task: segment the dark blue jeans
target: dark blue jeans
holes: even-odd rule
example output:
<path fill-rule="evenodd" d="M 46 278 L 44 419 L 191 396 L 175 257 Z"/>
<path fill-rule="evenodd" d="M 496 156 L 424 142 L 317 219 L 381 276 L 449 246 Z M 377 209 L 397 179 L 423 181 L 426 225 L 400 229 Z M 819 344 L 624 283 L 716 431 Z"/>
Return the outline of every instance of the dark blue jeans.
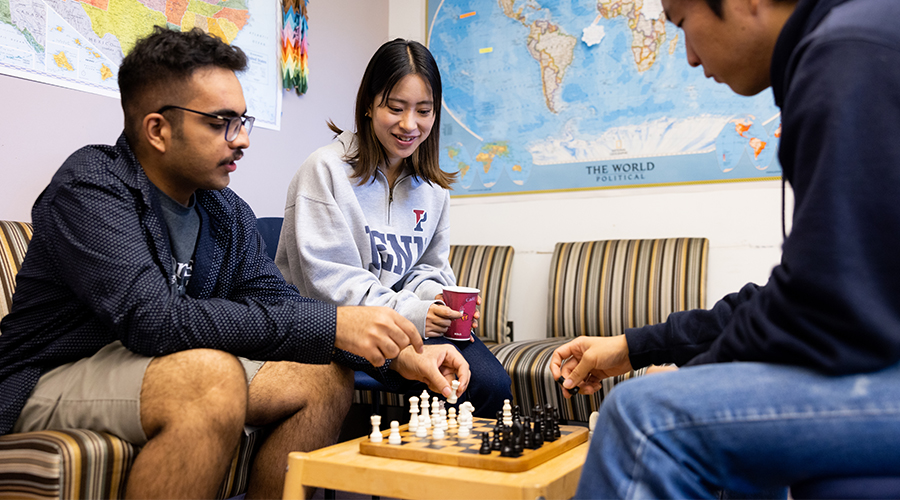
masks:
<path fill-rule="evenodd" d="M 807 479 L 854 475 L 896 475 L 900 461 L 900 364 L 877 372 L 843 376 L 830 376 L 799 367 L 747 362 L 699 366 L 633 379 L 618 385 L 603 402 L 575 498 L 716 498 L 721 490 L 740 494 L 744 498 L 785 498 L 788 486 Z"/>
<path fill-rule="evenodd" d="M 434 337 L 424 340 L 425 344 L 435 345 L 440 344 L 450 344 L 457 348 L 469 364 L 471 373 L 471 378 L 468 388 L 458 399 L 458 405 L 468 400 L 475 408 L 474 417 L 495 418 L 497 411 L 501 411 L 504 399 L 509 399 L 512 404 L 511 380 L 502 365 L 477 336 L 474 342 L 449 340 L 443 337 Z M 426 387 L 423 383 L 418 382 L 402 388 L 406 396 L 419 396 Z M 430 396 L 438 396 L 441 401 L 445 398 L 429 391 Z"/>

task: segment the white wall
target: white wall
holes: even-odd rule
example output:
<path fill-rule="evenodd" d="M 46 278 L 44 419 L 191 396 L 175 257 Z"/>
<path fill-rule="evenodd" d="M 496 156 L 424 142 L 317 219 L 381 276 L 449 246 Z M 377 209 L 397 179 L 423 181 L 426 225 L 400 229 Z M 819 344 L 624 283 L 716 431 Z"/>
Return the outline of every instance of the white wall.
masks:
<path fill-rule="evenodd" d="M 388 37 L 388 0 L 321 0 L 309 2 L 310 70 L 309 92 L 303 96 L 285 93 L 281 132 L 255 128 L 251 136 L 251 146 L 232 177 L 231 186 L 251 205 L 258 216 L 282 216 L 287 185 L 298 165 L 314 150 L 330 142 L 333 135 L 324 123 L 330 118 L 343 128 L 352 128 L 355 96 L 362 74 L 371 55 Z M 32 203 L 68 155 L 86 144 L 113 144 L 121 131 L 123 120 L 119 100 L 6 76 L 0 76 L 0 94 L 3 98 L 5 120 L 0 120 L 0 219 L 29 221 Z"/>
<path fill-rule="evenodd" d="M 765 283 L 772 267 L 779 262 L 782 238 L 781 181 L 761 181 L 747 183 L 604 190 L 542 195 L 522 195 L 456 199 L 451 200 L 451 240 L 453 244 L 483 244 L 512 245 L 515 249 L 511 278 L 510 319 L 514 321 L 516 340 L 529 340 L 545 337 L 550 261 L 555 242 L 629 238 L 687 237 L 702 236 L 710 239 L 709 270 L 707 305 L 711 305 L 725 294 L 738 289 L 747 282 Z M 425 43 L 425 3 L 414 0 L 390 0 L 390 38 L 401 36 Z M 788 191 L 788 222 L 793 203 Z"/>

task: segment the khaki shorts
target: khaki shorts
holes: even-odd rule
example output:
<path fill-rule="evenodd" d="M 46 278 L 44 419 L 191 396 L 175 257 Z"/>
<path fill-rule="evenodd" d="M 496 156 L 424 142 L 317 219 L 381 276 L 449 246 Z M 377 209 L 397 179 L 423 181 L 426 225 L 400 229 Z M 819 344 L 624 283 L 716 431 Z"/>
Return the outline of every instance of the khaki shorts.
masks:
<path fill-rule="evenodd" d="M 134 354 L 117 341 L 104 347 L 93 356 L 60 366 L 44 374 L 40 379 L 13 427 L 13 433 L 54 429 L 80 428 L 110 433 L 138 446 L 143 446 L 147 441 L 140 419 L 140 395 L 143 378 L 147 367 L 153 358 Z M 248 385 L 265 362 L 239 358 L 247 374 Z"/>

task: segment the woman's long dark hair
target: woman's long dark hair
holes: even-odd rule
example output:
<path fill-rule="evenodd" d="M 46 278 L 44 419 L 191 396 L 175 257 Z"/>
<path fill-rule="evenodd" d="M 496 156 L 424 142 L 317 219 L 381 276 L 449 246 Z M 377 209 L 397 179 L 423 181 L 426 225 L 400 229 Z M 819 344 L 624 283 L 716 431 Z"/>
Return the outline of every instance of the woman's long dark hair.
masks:
<path fill-rule="evenodd" d="M 345 160 L 353 166 L 355 176 L 363 184 L 372 179 L 379 164 L 387 164 L 387 154 L 374 132 L 371 120 L 367 115 L 379 95 L 383 106 L 396 84 L 406 76 L 413 74 L 420 76 L 429 85 L 433 95 L 435 120 L 430 134 L 405 162 L 415 176 L 448 189 L 458 174 L 441 171 L 439 164 L 439 142 L 440 116 L 442 92 L 440 75 L 436 62 L 428 49 L 418 42 L 401 39 L 396 39 L 382 45 L 371 58 L 363 76 L 357 96 L 355 118 L 359 150 Z M 343 131 L 329 121 L 328 126 L 338 135 Z"/>

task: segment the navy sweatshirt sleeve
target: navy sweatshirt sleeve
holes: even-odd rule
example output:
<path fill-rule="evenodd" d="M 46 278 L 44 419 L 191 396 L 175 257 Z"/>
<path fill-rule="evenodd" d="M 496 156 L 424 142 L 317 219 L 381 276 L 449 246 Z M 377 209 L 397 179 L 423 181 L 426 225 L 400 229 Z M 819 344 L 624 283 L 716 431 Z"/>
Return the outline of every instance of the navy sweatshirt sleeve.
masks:
<path fill-rule="evenodd" d="M 774 270 L 766 287 L 746 289 L 719 302 L 712 310 L 673 314 L 666 324 L 627 331 L 634 366 L 667 361 L 692 365 L 728 361 L 756 361 L 806 366 L 834 374 L 874 371 L 900 361 L 900 259 L 896 258 L 900 240 L 900 42 L 896 29 L 883 19 L 854 19 L 863 9 L 848 8 L 827 17 L 794 50 L 788 66 L 782 110 L 783 133 L 779 153 L 785 175 L 794 189 L 795 201 L 792 230 L 784 245 L 782 261 Z"/>

